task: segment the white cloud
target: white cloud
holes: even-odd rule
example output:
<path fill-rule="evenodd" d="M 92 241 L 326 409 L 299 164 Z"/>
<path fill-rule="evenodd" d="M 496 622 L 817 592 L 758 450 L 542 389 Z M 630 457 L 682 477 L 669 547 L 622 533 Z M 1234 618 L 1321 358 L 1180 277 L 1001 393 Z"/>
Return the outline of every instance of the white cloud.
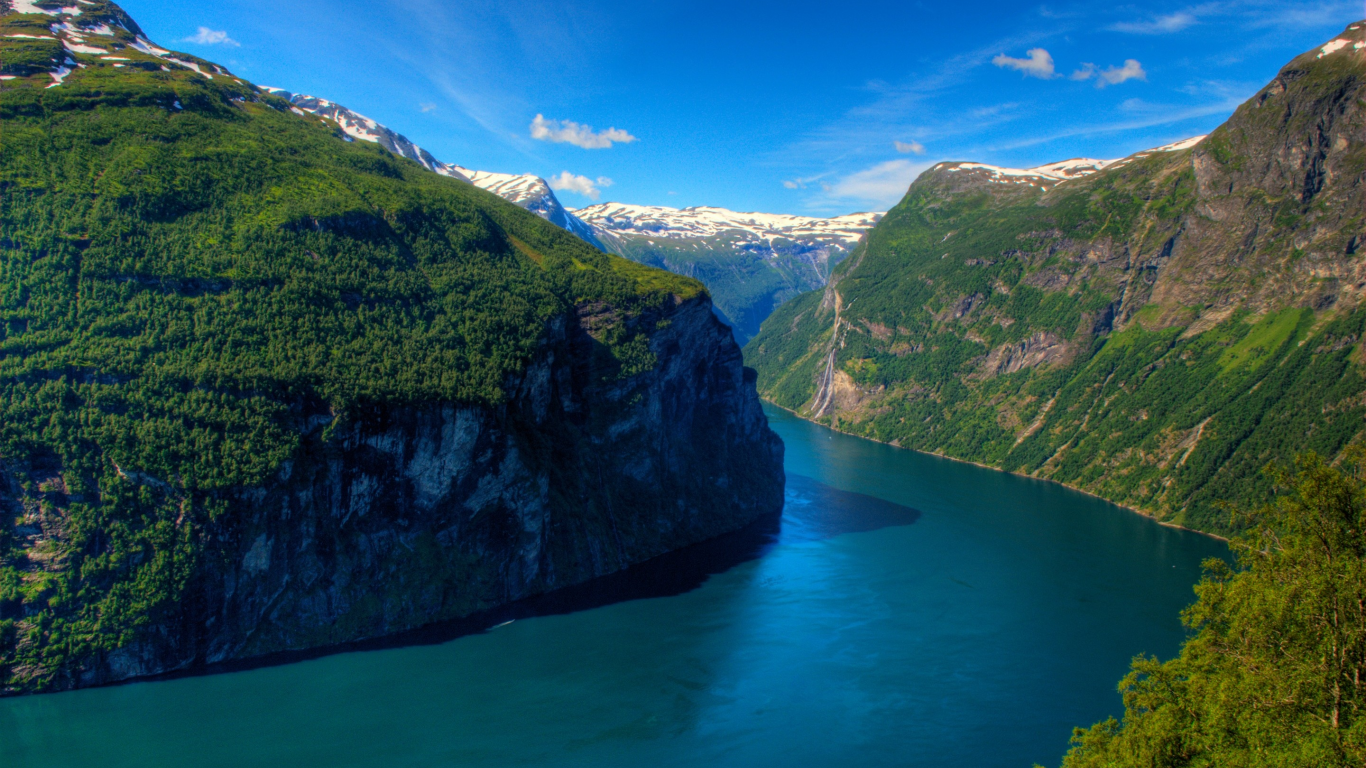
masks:
<path fill-rule="evenodd" d="M 1119 84 L 1134 79 L 1147 81 L 1147 74 L 1138 60 L 1128 59 L 1122 68 L 1113 66 L 1098 73 L 1097 87 Z"/>
<path fill-rule="evenodd" d="M 1086 63 L 1079 69 L 1071 74 L 1070 79 L 1076 81 L 1085 81 L 1090 79 L 1096 75 L 1097 69 L 1096 65 L 1091 63 Z"/>
<path fill-rule="evenodd" d="M 426 102 L 420 104 L 420 108 L 423 113 L 429 113 L 437 110 L 438 106 L 434 103 Z"/>
<path fill-rule="evenodd" d="M 1028 58 L 1014 58 L 1001 54 L 992 59 L 992 63 L 999 67 L 1014 69 L 1028 76 L 1044 79 L 1051 79 L 1057 77 L 1054 60 L 1049 52 L 1041 47 L 1027 51 Z"/>
<path fill-rule="evenodd" d="M 1127 59 L 1123 67 L 1112 66 L 1105 70 L 1100 70 L 1095 64 L 1087 63 L 1071 75 L 1070 79 L 1076 81 L 1086 81 L 1095 78 L 1097 87 L 1103 88 L 1109 85 L 1115 85 L 1134 79 L 1147 81 L 1147 74 L 1139 61 L 1132 59 Z"/>
<path fill-rule="evenodd" d="M 605 177 L 600 177 L 595 180 L 579 175 L 574 175 L 567 171 L 563 171 L 560 175 L 551 177 L 548 181 L 549 186 L 556 191 L 566 191 L 581 195 L 595 201 L 599 199 L 602 188 L 610 187 L 614 183 L 612 179 Z"/>
<path fill-rule="evenodd" d="M 216 31 L 209 28 L 201 26 L 198 30 L 197 34 L 183 39 L 183 42 L 195 43 L 205 45 L 224 45 L 236 47 L 240 47 L 239 43 L 231 38 L 226 31 Z"/>
<path fill-rule="evenodd" d="M 913 154 L 920 155 L 925 153 L 925 147 L 918 142 L 913 141 L 908 143 L 894 140 L 893 144 L 897 152 L 904 154 Z"/>
<path fill-rule="evenodd" d="M 612 127 L 600 132 L 594 132 L 591 126 L 582 125 L 572 121 L 547 120 L 539 113 L 531 123 L 531 135 L 533 139 L 555 143 L 568 143 L 584 149 L 608 149 L 615 143 L 632 143 L 639 139 L 626 131 Z"/>
<path fill-rule="evenodd" d="M 1197 19 L 1193 14 L 1186 12 L 1181 12 L 1157 17 L 1149 21 L 1117 23 L 1110 26 L 1109 30 L 1135 34 L 1165 34 L 1179 32 L 1197 23 Z"/>
<path fill-rule="evenodd" d="M 926 162 L 915 162 L 905 159 L 899 159 L 882 163 L 848 175 L 830 184 L 823 185 L 824 192 L 831 198 L 841 200 L 853 200 L 873 203 L 889 209 L 903 198 L 912 182 L 922 173 L 935 164 Z"/>

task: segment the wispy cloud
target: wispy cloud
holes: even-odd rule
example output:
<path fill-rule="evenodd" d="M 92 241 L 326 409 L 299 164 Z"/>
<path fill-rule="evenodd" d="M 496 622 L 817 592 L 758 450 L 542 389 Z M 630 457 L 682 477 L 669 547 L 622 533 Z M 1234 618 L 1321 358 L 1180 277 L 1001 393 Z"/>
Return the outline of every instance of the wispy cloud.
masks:
<path fill-rule="evenodd" d="M 439 106 L 434 103 L 429 102 L 425 102 L 420 104 L 421 112 L 425 113 L 429 113 L 437 110 Z"/>
<path fill-rule="evenodd" d="M 903 154 L 913 154 L 920 155 L 924 154 L 926 150 L 923 144 L 915 141 L 908 142 L 894 141 L 893 144 L 897 152 Z"/>
<path fill-rule="evenodd" d="M 1151 104 L 1138 99 L 1129 99 L 1122 103 L 1119 110 L 1125 114 L 1124 119 L 1111 122 L 1082 124 L 1061 130 L 1007 142 L 991 147 L 991 151 L 1007 151 L 1041 145 L 1064 139 L 1085 136 L 1095 136 L 1179 124 L 1189 120 L 1229 114 L 1256 92 L 1260 85 L 1249 83 L 1207 82 L 1186 90 L 1192 95 L 1198 95 L 1208 99 L 1203 103 L 1191 105 L 1171 104 Z"/>
<path fill-rule="evenodd" d="M 567 143 L 585 149 L 608 149 L 615 143 L 631 143 L 639 140 L 626 131 L 617 129 L 613 127 L 596 133 L 592 127 L 571 121 L 548 120 L 539 113 L 531 124 L 531 138 L 554 143 Z"/>
<path fill-rule="evenodd" d="M 602 188 L 610 187 L 614 183 L 612 179 L 605 177 L 599 177 L 595 180 L 581 175 L 575 175 L 566 170 L 561 173 L 547 180 L 549 185 L 553 190 L 571 192 L 588 198 L 595 201 L 600 198 Z"/>
<path fill-rule="evenodd" d="M 207 27 L 201 26 L 195 35 L 183 39 L 182 42 L 194 43 L 204 45 L 224 45 L 232 47 L 240 47 L 239 43 L 231 38 L 226 31 L 217 31 Z"/>
<path fill-rule="evenodd" d="M 1057 77 L 1055 65 L 1053 58 L 1049 52 L 1042 48 L 1035 48 L 1027 51 L 1027 58 L 1016 58 L 1001 54 L 992 59 L 992 63 L 998 67 L 1013 69 L 1019 71 L 1027 76 L 1043 79 L 1052 79 Z"/>
<path fill-rule="evenodd" d="M 799 178 L 782 181 L 784 187 L 791 190 L 804 189 L 826 177 L 826 173 L 816 176 L 805 178 Z"/>
<path fill-rule="evenodd" d="M 1180 12 L 1156 17 L 1147 21 L 1131 22 L 1122 22 L 1110 25 L 1108 30 L 1133 34 L 1168 34 L 1182 31 L 1198 23 L 1197 17 L 1189 12 Z"/>
<path fill-rule="evenodd" d="M 1254 6 L 1265 6 L 1267 11 L 1258 13 L 1250 20 L 1253 28 L 1286 27 L 1310 28 L 1333 25 L 1359 19 L 1363 16 L 1363 6 L 1360 0 L 1324 0 L 1319 2 L 1307 2 L 1285 3 L 1281 2 L 1253 3 Z"/>
<path fill-rule="evenodd" d="M 903 158 L 881 163 L 845 176 L 830 184 L 823 185 L 823 191 L 830 201 L 849 201 L 874 204 L 885 209 L 894 206 L 906 193 L 912 182 L 923 172 L 935 164 L 930 162 L 914 162 Z"/>

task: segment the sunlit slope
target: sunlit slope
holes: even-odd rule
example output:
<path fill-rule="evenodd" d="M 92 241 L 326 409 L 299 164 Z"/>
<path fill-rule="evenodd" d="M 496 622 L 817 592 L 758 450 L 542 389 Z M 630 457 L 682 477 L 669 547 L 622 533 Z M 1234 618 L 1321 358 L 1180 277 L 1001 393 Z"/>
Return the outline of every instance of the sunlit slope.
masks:
<path fill-rule="evenodd" d="M 973 164 L 942 164 L 927 172 L 834 276 L 828 289 L 802 296 L 778 310 L 746 350 L 763 392 L 777 403 L 858 434 L 1065 482 L 1176 522 L 1211 531 L 1227 531 L 1233 525 L 1214 502 L 1259 500 L 1269 487 L 1259 472 L 1267 463 L 1310 448 L 1332 457 L 1361 436 L 1366 408 L 1362 350 L 1366 225 L 1366 120 L 1362 104 L 1366 30 L 1355 24 L 1333 43 L 1300 56 L 1204 141 L 1141 153 L 1088 176 L 1062 181 L 1007 175 Z"/>
<path fill-rule="evenodd" d="M 621 381 L 657 365 L 648 341 L 667 321 L 640 320 L 702 294 L 701 284 L 609 255 L 509 202 L 365 142 L 351 143 L 339 125 L 295 110 L 210 62 L 158 48 L 114 4 L 84 1 L 70 8 L 47 2 L 0 5 L 0 359 L 0 692 L 69 687 L 204 656 L 191 640 L 205 631 L 205 575 L 242 562 L 246 520 L 239 490 L 282 476 L 337 434 L 422 402 L 492 408 L 509 400 L 508 384 L 524 371 L 550 327 L 572 321 L 581 306 L 592 310 L 592 344 L 573 361 L 593 381 Z"/>

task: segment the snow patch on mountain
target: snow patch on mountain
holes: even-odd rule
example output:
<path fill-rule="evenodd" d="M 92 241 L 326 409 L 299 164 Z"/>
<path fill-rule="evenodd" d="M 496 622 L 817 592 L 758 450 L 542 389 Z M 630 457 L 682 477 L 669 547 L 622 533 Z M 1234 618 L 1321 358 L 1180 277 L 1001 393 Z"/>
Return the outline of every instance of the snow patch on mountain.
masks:
<path fill-rule="evenodd" d="M 534 175 L 517 175 L 476 171 L 438 160 L 427 151 L 410 140 L 376 121 L 329 100 L 303 94 L 296 94 L 277 88 L 261 86 L 262 90 L 287 100 L 302 114 L 314 115 L 332 121 L 350 138 L 378 144 L 396 155 L 415 161 L 431 171 L 468 183 L 497 195 L 540 216 L 597 247 L 602 247 L 592 228 L 565 209 L 544 179 Z"/>
<path fill-rule="evenodd" d="M 443 163 L 405 137 L 391 130 L 374 120 L 328 100 L 304 94 L 295 94 L 279 88 L 258 85 L 261 90 L 289 101 L 297 113 L 303 115 L 314 115 L 332 121 L 348 136 L 354 139 L 378 144 L 394 154 L 417 162 L 431 171 L 463 181 L 470 181 L 457 166 Z"/>
<path fill-rule="evenodd" d="M 1001 183 L 1025 183 L 1038 187 L 1049 187 L 1070 180 L 1089 176 L 1109 168 L 1116 168 L 1155 153 L 1181 151 L 1194 147 L 1207 137 L 1203 135 L 1140 152 L 1125 158 L 1110 160 L 1100 160 L 1085 158 L 1072 159 L 1028 169 L 1014 169 L 978 163 L 947 163 L 935 167 L 944 168 L 949 172 L 978 171 L 986 175 L 990 181 Z"/>

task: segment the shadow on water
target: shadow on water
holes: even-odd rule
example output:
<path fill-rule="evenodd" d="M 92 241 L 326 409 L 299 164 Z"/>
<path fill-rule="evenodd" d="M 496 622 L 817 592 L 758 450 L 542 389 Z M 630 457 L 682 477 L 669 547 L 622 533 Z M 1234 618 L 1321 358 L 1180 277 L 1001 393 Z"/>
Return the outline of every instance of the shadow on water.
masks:
<path fill-rule="evenodd" d="M 675 597 L 702 587 L 711 577 L 725 573 L 742 564 L 760 559 L 777 546 L 824 540 L 844 534 L 871 532 L 885 528 L 915 524 L 921 512 L 870 496 L 837 489 L 803 476 L 788 474 L 784 511 L 758 520 L 732 533 L 658 557 L 613 574 L 462 618 L 381 638 L 322 648 L 284 652 L 246 660 L 223 662 L 126 682 L 135 683 L 250 670 L 299 662 L 341 653 L 370 651 L 443 644 L 463 637 L 483 633 L 514 621 L 579 612 L 635 600 Z"/>

